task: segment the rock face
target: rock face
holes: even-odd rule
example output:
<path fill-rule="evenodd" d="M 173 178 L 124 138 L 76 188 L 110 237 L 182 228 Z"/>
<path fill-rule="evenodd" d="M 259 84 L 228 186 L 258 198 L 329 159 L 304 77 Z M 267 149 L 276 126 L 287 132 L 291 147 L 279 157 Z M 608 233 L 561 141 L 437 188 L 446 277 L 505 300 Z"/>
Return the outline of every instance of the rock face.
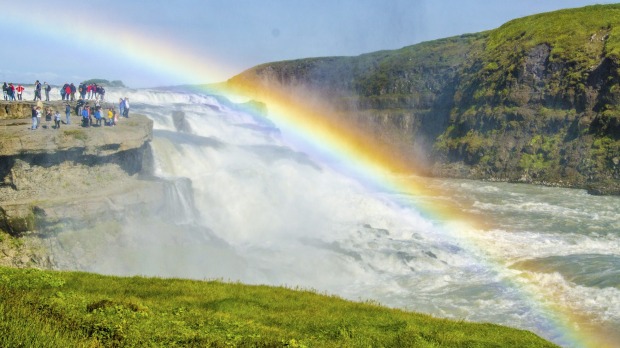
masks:
<path fill-rule="evenodd" d="M 120 119 L 118 126 L 81 127 L 79 117 L 72 115 L 71 125 L 61 124 L 60 129 L 55 129 L 43 119 L 42 126 L 36 130 L 30 130 L 30 118 L 20 118 L 22 110 L 32 108 L 28 103 L 11 102 L 8 109 L 17 112 L 17 116 L 10 113 L 4 120 L 0 120 L 0 229 L 14 236 L 19 236 L 33 232 L 44 234 L 60 224 L 85 223 L 94 222 L 105 217 L 112 218 L 117 213 L 156 207 L 164 201 L 165 182 L 147 179 L 152 169 L 152 162 L 149 144 L 152 138 L 152 121 L 144 116 L 137 115 L 129 119 Z M 57 108 L 63 105 L 50 105 Z"/>
<path fill-rule="evenodd" d="M 380 143 L 395 143 L 397 148 L 406 148 L 408 160 L 427 164 L 425 173 L 440 176 L 519 182 L 586 188 L 597 194 L 620 194 L 620 14 L 620 5 L 604 5 L 543 14 L 512 21 L 493 31 L 427 42 L 393 51 L 382 51 L 354 57 L 315 58 L 265 64 L 246 71 L 228 81 L 230 86 L 252 85 L 257 91 L 263 87 L 294 91 L 311 91 L 340 111 L 333 116 L 343 118 L 364 129 Z"/>

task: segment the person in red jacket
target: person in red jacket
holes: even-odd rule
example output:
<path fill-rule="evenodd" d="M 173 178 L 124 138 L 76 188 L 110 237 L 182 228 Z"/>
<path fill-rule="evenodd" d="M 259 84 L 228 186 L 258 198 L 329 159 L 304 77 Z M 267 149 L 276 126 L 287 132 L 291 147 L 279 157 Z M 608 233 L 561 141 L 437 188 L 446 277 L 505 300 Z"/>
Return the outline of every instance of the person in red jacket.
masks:
<path fill-rule="evenodd" d="M 19 84 L 16 89 L 18 100 L 22 101 L 22 94 L 25 89 L 21 84 Z"/>
<path fill-rule="evenodd" d="M 69 99 L 69 97 L 71 93 L 71 88 L 69 84 L 66 84 L 65 87 L 65 97 L 68 101 Z"/>

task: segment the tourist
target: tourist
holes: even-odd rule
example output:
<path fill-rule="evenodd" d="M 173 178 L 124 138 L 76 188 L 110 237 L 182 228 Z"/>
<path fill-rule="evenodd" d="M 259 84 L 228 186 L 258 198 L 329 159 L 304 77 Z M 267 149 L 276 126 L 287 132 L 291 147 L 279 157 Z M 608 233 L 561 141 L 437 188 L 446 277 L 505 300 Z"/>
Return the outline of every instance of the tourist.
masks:
<path fill-rule="evenodd" d="M 129 102 L 129 98 L 125 97 L 124 102 L 124 116 L 125 118 L 129 118 L 129 108 L 130 110 Z"/>
<path fill-rule="evenodd" d="M 37 107 L 35 106 L 33 106 L 31 111 L 32 119 L 32 123 L 31 130 L 33 130 L 37 129 L 38 125 L 37 112 Z"/>
<path fill-rule="evenodd" d="M 34 88 L 34 97 L 33 101 L 36 101 L 37 99 L 41 100 L 41 84 L 38 79 L 37 81 L 36 79 L 35 83 Z"/>
<path fill-rule="evenodd" d="M 54 114 L 55 128 L 58 129 L 60 128 L 60 124 L 61 116 L 57 109 Z"/>
<path fill-rule="evenodd" d="M 101 125 L 102 117 L 101 113 L 101 109 L 100 107 L 96 107 L 95 109 L 94 116 L 96 120 L 96 125 L 100 127 Z"/>
<path fill-rule="evenodd" d="M 45 128 L 47 129 L 51 128 L 49 126 L 49 124 L 52 120 L 53 119 L 52 110 L 51 108 L 48 108 L 45 110 L 46 112 L 45 116 L 46 124 Z"/>
<path fill-rule="evenodd" d="M 124 116 L 124 104 L 125 106 L 123 98 L 119 98 L 119 114 L 122 116 Z"/>
<path fill-rule="evenodd" d="M 92 91 L 92 84 L 89 84 L 87 87 L 88 100 L 89 99 L 91 99 Z"/>
<path fill-rule="evenodd" d="M 117 125 L 118 123 L 118 115 L 116 111 L 114 109 L 113 112 L 113 126 Z"/>
<path fill-rule="evenodd" d="M 65 95 L 67 101 L 69 100 L 71 93 L 71 87 L 68 83 L 64 85 Z"/>
<path fill-rule="evenodd" d="M 84 83 L 80 83 L 78 87 L 78 92 L 80 96 L 81 99 L 84 99 L 85 97 L 86 91 L 86 87 Z"/>
<path fill-rule="evenodd" d="M 114 124 L 114 122 L 113 117 L 114 117 L 112 108 L 108 108 L 107 117 L 107 122 L 106 122 L 108 126 L 113 126 Z"/>
<path fill-rule="evenodd" d="M 76 115 L 80 116 L 82 114 L 82 110 L 83 108 L 87 103 L 84 99 L 84 97 L 83 97 L 79 99 L 76 104 Z"/>
<path fill-rule="evenodd" d="M 19 84 L 16 89 L 17 93 L 18 100 L 22 101 L 22 94 L 25 89 L 21 84 Z"/>
<path fill-rule="evenodd" d="M 5 81 L 2 88 L 3 92 L 3 96 L 4 100 L 8 100 L 8 86 L 6 82 Z"/>
<path fill-rule="evenodd" d="M 90 118 L 89 107 L 87 104 L 82 110 L 82 126 L 85 127 L 89 127 L 90 125 Z"/>
<path fill-rule="evenodd" d="M 8 93 L 9 101 L 14 101 L 16 100 L 15 95 L 15 88 L 13 84 L 14 83 L 9 83 L 8 89 Z"/>
<path fill-rule="evenodd" d="M 103 86 L 98 86 L 98 91 L 97 91 L 100 96 L 100 100 L 104 102 L 105 90 Z"/>
<path fill-rule="evenodd" d="M 74 101 L 75 99 L 76 88 L 73 82 L 72 84 L 71 82 L 70 87 L 70 91 L 71 101 Z"/>
<path fill-rule="evenodd" d="M 60 88 L 61 99 L 64 101 L 66 97 L 67 101 L 68 100 L 66 93 L 66 88 L 68 85 L 68 83 L 66 83 L 61 87 L 63 88 Z"/>
<path fill-rule="evenodd" d="M 44 89 L 46 97 L 46 101 L 50 101 L 49 98 L 49 93 L 51 89 L 51 86 L 45 82 L 44 83 Z"/>
<path fill-rule="evenodd" d="M 70 119 L 71 107 L 69 103 L 67 102 L 65 106 L 66 120 L 66 124 L 69 125 L 70 123 Z"/>
<path fill-rule="evenodd" d="M 41 113 L 41 108 L 40 106 L 36 106 L 36 110 L 37 126 L 36 128 L 38 129 L 38 128 L 41 124 L 41 117 L 42 111 Z"/>

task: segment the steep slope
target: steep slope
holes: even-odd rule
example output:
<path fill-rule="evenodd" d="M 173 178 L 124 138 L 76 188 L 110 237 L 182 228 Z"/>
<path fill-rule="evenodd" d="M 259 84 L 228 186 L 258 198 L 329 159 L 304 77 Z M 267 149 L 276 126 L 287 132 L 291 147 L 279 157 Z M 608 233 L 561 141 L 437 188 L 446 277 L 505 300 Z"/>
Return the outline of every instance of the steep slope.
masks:
<path fill-rule="evenodd" d="M 231 86 L 247 84 L 269 88 L 275 87 L 305 93 L 311 92 L 330 102 L 337 111 L 334 117 L 345 118 L 381 143 L 387 143 L 405 151 L 409 160 L 428 163 L 426 170 L 434 175 L 494 180 L 517 181 L 587 188 L 594 193 L 620 194 L 620 69 L 620 5 L 598 5 L 537 15 L 511 21 L 495 30 L 423 43 L 392 51 L 382 51 L 354 57 L 326 57 L 271 63 L 255 67 L 229 80 Z"/>

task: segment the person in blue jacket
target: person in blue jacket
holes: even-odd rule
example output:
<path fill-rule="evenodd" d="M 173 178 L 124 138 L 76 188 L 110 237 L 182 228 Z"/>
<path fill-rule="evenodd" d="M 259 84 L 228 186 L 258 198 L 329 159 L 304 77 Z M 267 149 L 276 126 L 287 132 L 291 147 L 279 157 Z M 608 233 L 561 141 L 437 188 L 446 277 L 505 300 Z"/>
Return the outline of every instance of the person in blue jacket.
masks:
<path fill-rule="evenodd" d="M 90 117 L 89 112 L 89 106 L 85 106 L 82 110 L 82 126 L 85 127 L 89 127 L 89 121 Z"/>

